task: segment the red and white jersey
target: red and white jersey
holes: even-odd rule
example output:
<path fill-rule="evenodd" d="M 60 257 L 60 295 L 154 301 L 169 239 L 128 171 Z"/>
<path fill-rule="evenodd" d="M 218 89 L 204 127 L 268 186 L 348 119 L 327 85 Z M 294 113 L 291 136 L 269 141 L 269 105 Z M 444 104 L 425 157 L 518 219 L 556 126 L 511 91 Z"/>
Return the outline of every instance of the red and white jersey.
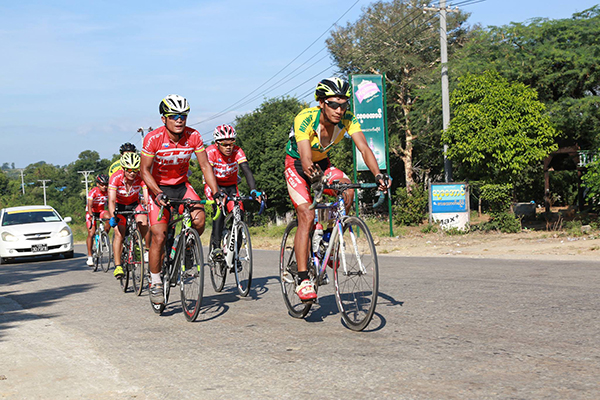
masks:
<path fill-rule="evenodd" d="M 187 174 L 191 157 L 193 153 L 201 153 L 205 148 L 200 133 L 192 128 L 186 127 L 178 142 L 175 142 L 170 139 L 167 129 L 163 126 L 149 133 L 144 140 L 142 152 L 142 157 L 148 157 L 153 158 L 152 175 L 158 185 L 166 185 L 170 186 L 188 182 Z"/>
<path fill-rule="evenodd" d="M 87 204 L 86 207 L 86 211 L 94 213 L 98 213 L 105 210 L 105 205 L 107 201 L 107 192 L 102 192 L 99 187 L 96 186 L 91 189 L 88 194 L 87 198 L 92 200 L 92 210 L 87 210 Z"/>
<path fill-rule="evenodd" d="M 216 144 L 212 144 L 206 148 L 208 160 L 213 169 L 213 171 L 219 186 L 227 186 L 236 185 L 238 182 L 238 172 L 239 168 L 238 165 L 247 161 L 245 154 L 239 146 L 233 146 L 233 150 L 231 155 L 227 157 L 221 153 Z"/>
<path fill-rule="evenodd" d="M 132 204 L 139 201 L 139 193 L 145 185 L 141 177 L 138 172 L 132 184 L 129 188 L 126 187 L 125 182 L 124 171 L 121 169 L 113 173 L 110 178 L 108 188 L 109 191 L 116 191 L 116 203 L 126 205 Z"/>

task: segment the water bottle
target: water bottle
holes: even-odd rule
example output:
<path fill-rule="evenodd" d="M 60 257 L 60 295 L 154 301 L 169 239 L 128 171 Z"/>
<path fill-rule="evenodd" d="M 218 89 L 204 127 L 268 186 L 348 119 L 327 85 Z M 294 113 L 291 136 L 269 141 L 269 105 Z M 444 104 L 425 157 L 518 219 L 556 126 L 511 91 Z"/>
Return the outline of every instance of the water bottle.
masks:
<path fill-rule="evenodd" d="M 319 251 L 319 247 L 320 247 L 323 235 L 323 227 L 318 221 L 315 225 L 315 229 L 313 235 L 312 244 L 313 252 L 319 256 L 320 256 Z"/>
<path fill-rule="evenodd" d="M 178 241 L 179 239 L 179 234 L 175 239 L 171 248 L 170 257 L 170 259 L 173 259 L 175 255 Z"/>

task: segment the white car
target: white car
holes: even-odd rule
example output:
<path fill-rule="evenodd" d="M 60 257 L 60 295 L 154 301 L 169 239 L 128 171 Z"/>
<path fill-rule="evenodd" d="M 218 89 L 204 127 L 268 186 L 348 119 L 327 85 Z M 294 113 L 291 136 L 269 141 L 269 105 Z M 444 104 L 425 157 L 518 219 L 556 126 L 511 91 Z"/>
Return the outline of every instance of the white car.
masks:
<path fill-rule="evenodd" d="M 0 265 L 10 259 L 20 257 L 63 254 L 65 258 L 72 258 L 74 253 L 73 248 L 73 236 L 70 228 L 67 224 L 72 220 L 69 216 L 63 220 L 56 210 L 49 206 L 19 206 L 0 210 Z"/>

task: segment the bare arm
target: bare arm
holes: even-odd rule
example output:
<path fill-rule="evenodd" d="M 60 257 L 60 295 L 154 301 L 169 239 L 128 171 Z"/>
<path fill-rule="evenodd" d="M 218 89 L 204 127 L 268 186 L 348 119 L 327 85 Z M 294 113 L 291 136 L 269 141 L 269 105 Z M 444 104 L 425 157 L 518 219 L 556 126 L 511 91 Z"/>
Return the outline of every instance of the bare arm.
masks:
<path fill-rule="evenodd" d="M 214 174 L 213 169 L 208 160 L 207 154 L 205 150 L 201 152 L 196 154 L 199 164 L 206 182 L 210 188 L 213 193 L 218 193 L 219 189 L 217 183 L 216 178 Z"/>
<path fill-rule="evenodd" d="M 115 217 L 114 213 L 116 209 L 116 190 L 114 189 L 110 189 L 109 187 L 108 194 L 108 206 L 109 216 L 111 217 Z"/>
<path fill-rule="evenodd" d="M 303 171 L 308 177 L 312 177 L 315 172 L 317 171 L 315 166 L 312 160 L 312 151 L 310 145 L 310 140 L 303 140 L 297 143 L 298 151 L 299 153 Z"/>
<path fill-rule="evenodd" d="M 162 191 L 156 182 L 152 175 L 151 171 L 153 162 L 153 158 L 142 155 L 141 160 L 140 172 L 142 179 L 147 185 L 148 191 L 156 195 Z"/>

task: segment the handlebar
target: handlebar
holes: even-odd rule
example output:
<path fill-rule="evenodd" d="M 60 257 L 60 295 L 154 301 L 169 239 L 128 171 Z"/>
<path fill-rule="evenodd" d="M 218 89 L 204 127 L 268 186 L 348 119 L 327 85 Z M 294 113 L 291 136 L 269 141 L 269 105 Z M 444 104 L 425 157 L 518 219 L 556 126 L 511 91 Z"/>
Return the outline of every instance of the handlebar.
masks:
<path fill-rule="evenodd" d="M 144 214 L 148 214 L 148 211 L 138 211 L 133 210 L 129 211 L 115 211 L 114 213 L 115 217 L 117 215 L 131 215 Z"/>
<path fill-rule="evenodd" d="M 330 183 L 322 181 L 313 183 L 311 187 L 315 193 L 314 197 L 313 202 L 309 207 L 312 211 L 316 206 L 317 203 L 321 202 L 323 193 L 325 189 L 331 189 L 340 192 L 350 189 L 369 189 L 378 187 L 378 183 L 342 183 L 337 181 Z M 372 208 L 380 207 L 384 201 L 386 192 L 378 191 L 375 193 L 378 194 L 378 199 Z"/>
<path fill-rule="evenodd" d="M 214 200 L 194 200 L 187 198 L 183 199 L 169 199 L 169 206 L 183 204 L 189 206 L 194 204 L 198 204 L 207 205 L 215 204 L 217 202 Z M 163 218 L 164 211 L 164 206 L 161 206 L 158 216 L 157 221 Z M 221 212 L 220 207 L 217 207 L 217 211 L 212 219 L 215 220 L 218 218 Z"/>
<path fill-rule="evenodd" d="M 229 197 L 229 196 L 225 199 L 228 201 L 241 201 L 239 202 L 247 201 L 251 200 L 255 202 L 256 198 L 252 196 L 237 196 Z M 260 208 L 258 214 L 259 215 L 261 215 L 264 211 L 266 208 L 265 195 L 266 194 L 262 193 L 263 199 L 260 204 Z"/>

